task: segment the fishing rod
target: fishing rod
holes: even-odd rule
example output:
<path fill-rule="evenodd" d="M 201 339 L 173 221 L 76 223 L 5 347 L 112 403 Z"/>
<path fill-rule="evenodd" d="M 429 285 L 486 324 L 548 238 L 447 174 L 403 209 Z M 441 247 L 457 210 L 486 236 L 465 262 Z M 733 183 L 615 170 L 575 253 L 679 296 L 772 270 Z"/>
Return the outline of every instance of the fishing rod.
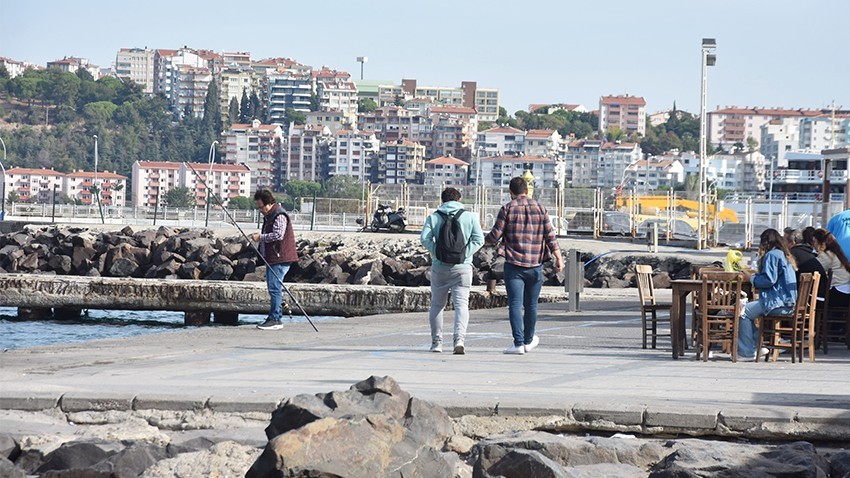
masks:
<path fill-rule="evenodd" d="M 271 271 L 289 297 L 296 305 L 306 319 L 315 331 L 319 331 L 307 313 L 284 283 L 283 279 L 274 269 L 250 238 L 238 224 L 234 217 L 230 214 L 229 210 L 225 207 L 217 195 L 213 194 L 211 189 L 205 180 L 197 172 L 190 162 L 185 162 L 195 175 L 202 183 L 207 191 L 207 196 L 212 196 L 225 213 L 229 220 L 234 225 L 265 264 L 267 268 L 267 271 Z"/>

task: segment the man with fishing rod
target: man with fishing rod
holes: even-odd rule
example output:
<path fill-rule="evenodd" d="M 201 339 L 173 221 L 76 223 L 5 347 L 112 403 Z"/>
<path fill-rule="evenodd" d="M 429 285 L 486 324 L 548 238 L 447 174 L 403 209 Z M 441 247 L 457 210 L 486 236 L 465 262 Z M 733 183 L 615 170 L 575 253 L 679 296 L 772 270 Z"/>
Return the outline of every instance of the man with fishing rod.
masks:
<path fill-rule="evenodd" d="M 252 234 L 252 240 L 259 243 L 258 250 L 267 264 L 266 275 L 266 280 L 271 300 L 269 315 L 265 322 L 257 326 L 260 330 L 275 330 L 283 328 L 283 280 L 289 270 L 292 263 L 298 261 L 298 257 L 291 220 L 283 208 L 268 189 L 260 189 L 253 196 L 259 211 L 265 216 L 261 232 Z"/>

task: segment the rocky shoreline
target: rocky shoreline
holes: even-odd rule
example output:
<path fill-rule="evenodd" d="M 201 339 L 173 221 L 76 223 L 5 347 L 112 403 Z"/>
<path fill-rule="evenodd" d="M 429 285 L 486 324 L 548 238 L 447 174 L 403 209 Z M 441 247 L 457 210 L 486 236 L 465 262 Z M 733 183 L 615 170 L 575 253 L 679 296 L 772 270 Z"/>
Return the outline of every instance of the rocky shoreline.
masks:
<path fill-rule="evenodd" d="M 371 377 L 352 386 L 349 390 L 289 397 L 272 414 L 253 412 L 211 412 L 204 410 L 139 410 L 132 414 L 113 410 L 66 412 L 51 409 L 14 417 L 25 424 L 26 433 L 0 434 L 0 477 L 106 478 L 297 477 L 332 477 L 368 478 L 417 476 L 422 478 L 633 477 L 800 477 L 825 478 L 850 476 L 850 451 L 833 448 L 820 450 L 809 442 L 769 443 L 688 438 L 645 438 L 619 433 L 594 436 L 558 433 L 541 417 L 467 416 L 451 419 L 442 407 L 409 395 L 391 377 Z M 0 412 L 5 424 L 13 423 L 9 410 Z"/>
<path fill-rule="evenodd" d="M 239 236 L 218 237 L 208 229 L 181 229 L 165 227 L 135 231 L 129 226 L 117 231 L 95 231 L 77 227 L 31 228 L 0 236 L 0 272 L 161 279 L 187 279 L 247 281 L 264 281 L 264 266 L 248 243 Z M 380 239 L 340 233 L 313 239 L 301 239 L 296 243 L 300 258 L 287 276 L 287 281 L 308 283 L 413 286 L 429 286 L 431 258 L 414 236 L 384 236 Z M 589 287 L 618 288 L 634 286 L 634 263 L 651 264 L 656 272 L 655 283 L 658 288 L 669 287 L 669 280 L 690 276 L 692 263 L 680 256 L 629 255 L 602 257 L 592 262 L 585 270 L 585 285 Z M 503 279 L 504 259 L 497 256 L 494 247 L 485 247 L 474 256 L 473 285 Z M 564 273 L 556 273 L 549 263 L 544 268 L 544 286 L 564 285 Z M 582 252 L 582 261 L 588 261 L 595 255 L 591 252 Z"/>

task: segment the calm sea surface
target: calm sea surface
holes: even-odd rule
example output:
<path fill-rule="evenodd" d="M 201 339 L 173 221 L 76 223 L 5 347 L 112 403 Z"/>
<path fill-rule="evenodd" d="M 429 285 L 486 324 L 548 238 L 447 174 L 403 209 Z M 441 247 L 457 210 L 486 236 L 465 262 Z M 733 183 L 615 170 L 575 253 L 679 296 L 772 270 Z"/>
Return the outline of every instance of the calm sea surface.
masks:
<path fill-rule="evenodd" d="M 151 334 L 183 328 L 183 312 L 151 311 L 93 310 L 76 321 L 16 321 L 17 310 L 10 307 L 0 307 L 0 350 L 24 348 L 56 344 L 79 342 L 98 339 L 120 338 L 146 334 Z M 240 324 L 259 324 L 265 319 L 265 315 L 240 315 Z M 311 317 L 314 322 L 337 319 L 336 317 Z M 304 317 L 294 317 L 292 322 L 305 322 Z M 290 320 L 286 316 L 283 322 Z"/>

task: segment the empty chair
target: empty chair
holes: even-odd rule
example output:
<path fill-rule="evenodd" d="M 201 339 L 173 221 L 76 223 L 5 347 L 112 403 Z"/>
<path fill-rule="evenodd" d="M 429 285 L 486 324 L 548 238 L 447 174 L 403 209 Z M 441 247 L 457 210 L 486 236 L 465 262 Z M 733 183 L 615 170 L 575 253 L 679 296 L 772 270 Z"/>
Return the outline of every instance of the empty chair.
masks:
<path fill-rule="evenodd" d="M 656 301 L 652 279 L 652 267 L 648 265 L 636 265 L 636 277 L 641 305 L 643 349 L 647 349 L 647 334 L 651 332 L 651 345 L 652 349 L 656 349 L 657 337 L 661 336 L 670 337 L 670 334 L 659 334 L 657 330 L 657 325 L 659 321 L 670 322 L 669 311 L 672 308 L 672 304 L 660 304 Z M 663 311 L 668 310 L 668 317 L 660 319 L 658 316 L 658 311 Z"/>
<path fill-rule="evenodd" d="M 850 307 L 839 307 L 830 301 L 831 294 L 827 292 L 822 305 L 817 312 L 817 338 L 818 344 L 822 347 L 824 354 L 828 354 L 829 342 L 839 342 L 844 341 L 849 349 L 850 347 Z M 833 272 L 829 270 L 827 278 L 828 283 L 826 287 L 826 291 L 831 291 L 832 279 Z"/>
<path fill-rule="evenodd" d="M 797 285 L 797 300 L 794 307 L 789 315 L 766 315 L 761 317 L 759 325 L 759 350 L 766 346 L 774 361 L 778 359 L 778 354 L 781 349 L 787 349 L 791 351 L 792 363 L 796 362 L 798 353 L 802 362 L 802 352 L 807 330 L 812 325 L 817 299 L 817 282 L 820 277 L 820 273 L 801 273 Z M 813 335 L 808 342 L 813 347 Z M 758 352 L 755 361 L 760 360 Z M 814 360 L 813 350 L 810 360 Z"/>
<path fill-rule="evenodd" d="M 743 275 L 736 272 L 705 271 L 701 273 L 702 284 L 694 302 L 698 303 L 694 320 L 699 323 L 697 327 L 696 354 L 697 361 L 702 356 L 703 361 L 707 361 L 711 344 L 719 344 L 721 348 L 727 348 L 731 353 L 732 362 L 737 362 L 738 337 L 737 336 L 741 307 Z"/>

